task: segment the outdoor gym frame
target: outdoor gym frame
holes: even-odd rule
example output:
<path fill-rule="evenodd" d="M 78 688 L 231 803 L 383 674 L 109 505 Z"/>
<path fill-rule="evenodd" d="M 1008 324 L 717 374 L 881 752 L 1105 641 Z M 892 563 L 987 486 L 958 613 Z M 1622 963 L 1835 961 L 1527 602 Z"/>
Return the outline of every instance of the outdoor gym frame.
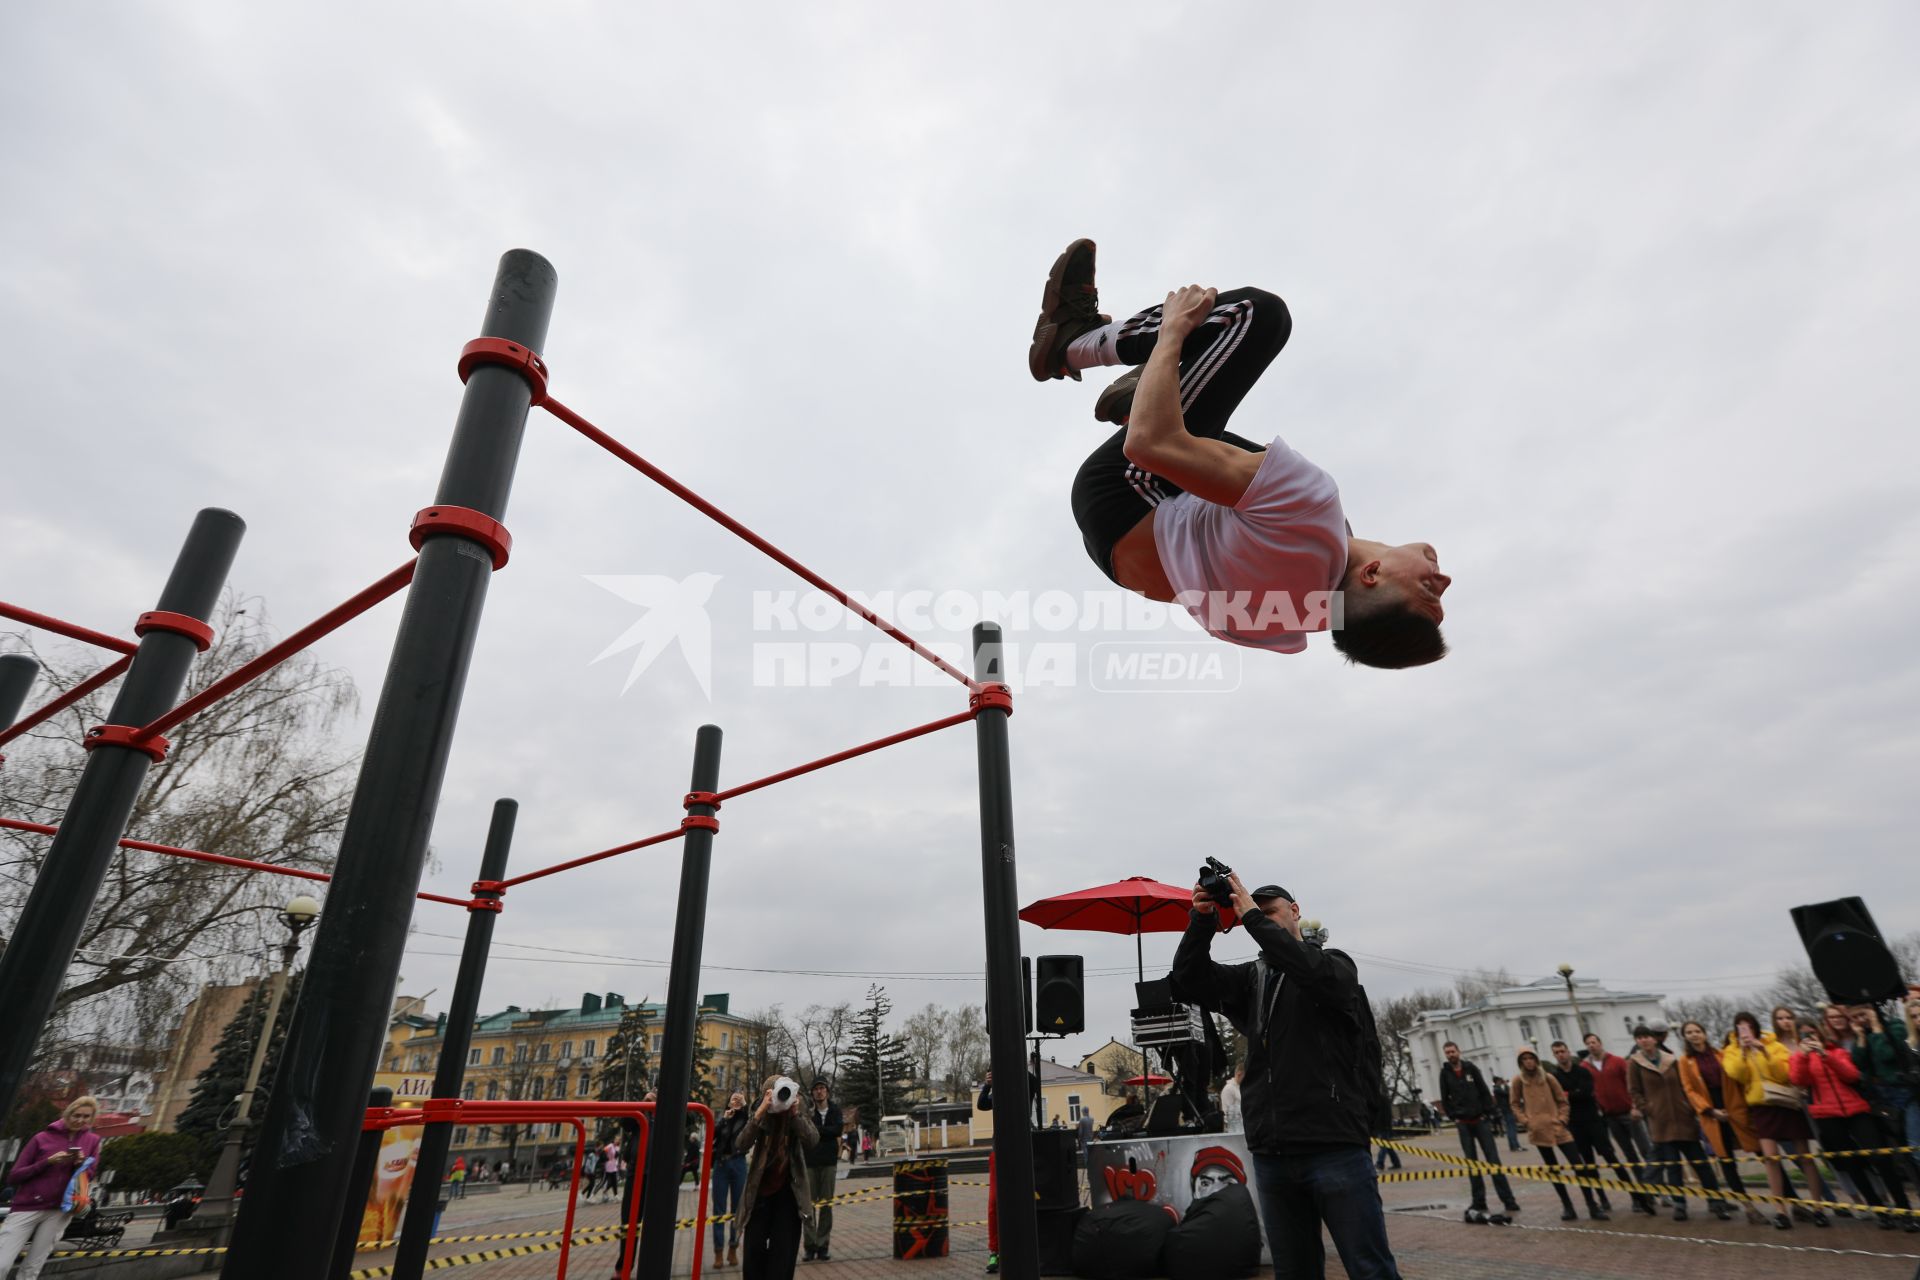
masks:
<path fill-rule="evenodd" d="M 460 352 L 463 397 L 434 504 L 419 512 L 409 534 L 418 556 L 237 671 L 175 707 L 191 661 L 213 639 L 207 619 L 236 552 L 243 524 L 228 511 L 201 511 L 155 612 L 140 616 L 138 645 L 4 604 L 1 615 L 119 652 L 110 666 L 0 734 L 0 746 L 125 673 L 107 725 L 88 731 L 89 759 L 59 827 L 0 819 L 0 824 L 54 836 L 0 968 L 0 1026 L 43 1028 L 116 845 L 332 882 L 251 1163 L 247 1194 L 221 1274 L 329 1280 L 350 1270 L 348 1214 L 357 1222 L 366 1192 L 359 1132 L 380 1117 L 366 1103 L 388 1032 L 390 1004 L 416 896 L 467 908 L 470 922 L 431 1101 L 416 1117 L 426 1128 L 394 1275 L 419 1275 L 458 1093 L 494 919 L 511 887 L 668 840 L 684 840 L 655 1116 L 688 1115 L 710 862 L 721 804 L 766 786 L 972 720 L 976 728 L 988 1007 L 1022 1007 L 1008 725 L 1012 707 L 997 624 L 975 626 L 971 677 L 552 397 L 542 352 L 557 290 L 557 274 L 541 255 L 516 249 L 502 256 L 480 335 Z M 419 893 L 426 850 L 491 574 L 506 564 L 512 541 L 502 523 L 529 411 L 538 406 L 960 682 L 970 692 L 967 710 L 729 788 L 719 787 L 721 730 L 701 725 L 681 824 L 662 833 L 510 878 L 504 875 L 514 802 L 499 801 L 471 900 Z M 127 821 L 149 766 L 166 755 L 163 733 L 403 588 L 407 596 L 332 875 L 125 839 Z M 1020 1108 L 994 1129 L 1002 1271 L 1017 1280 L 1038 1280 L 1030 1117 Z M 642 1188 L 638 1275 L 654 1280 L 670 1275 L 680 1173 L 678 1143 L 648 1142 Z M 1027 1068 L 1022 1026 L 1003 1018 L 990 1033 L 990 1067 L 1015 1079 Z M 0 1108 L 11 1108 L 36 1037 L 13 1034 L 0 1054 Z M 24 700 L 21 660 L 0 667 L 0 713 Z M 591 1114 L 604 1103 L 552 1104 L 555 1118 Z"/>

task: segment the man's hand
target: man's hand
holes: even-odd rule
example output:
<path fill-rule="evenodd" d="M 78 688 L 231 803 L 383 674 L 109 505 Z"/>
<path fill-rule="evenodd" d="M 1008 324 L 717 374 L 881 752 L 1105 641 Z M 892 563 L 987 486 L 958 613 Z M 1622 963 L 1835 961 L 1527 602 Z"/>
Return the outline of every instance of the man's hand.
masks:
<path fill-rule="evenodd" d="M 63 1149 L 53 1153 L 48 1157 L 49 1163 L 55 1162 L 59 1162 L 63 1163 L 71 1161 L 73 1158 L 70 1152 Z"/>
<path fill-rule="evenodd" d="M 1235 910 L 1242 917 L 1255 914 L 1261 914 L 1261 909 L 1254 901 L 1236 873 L 1229 875 L 1229 882 L 1232 893 L 1231 899 Z"/>
<path fill-rule="evenodd" d="M 1217 914 L 1217 902 L 1197 883 L 1193 891 L 1192 904 L 1192 910 L 1202 914 Z"/>
<path fill-rule="evenodd" d="M 1158 341 L 1179 345 L 1204 321 L 1215 305 L 1217 292 L 1214 288 L 1189 285 L 1169 293 L 1163 306 L 1163 312 Z"/>

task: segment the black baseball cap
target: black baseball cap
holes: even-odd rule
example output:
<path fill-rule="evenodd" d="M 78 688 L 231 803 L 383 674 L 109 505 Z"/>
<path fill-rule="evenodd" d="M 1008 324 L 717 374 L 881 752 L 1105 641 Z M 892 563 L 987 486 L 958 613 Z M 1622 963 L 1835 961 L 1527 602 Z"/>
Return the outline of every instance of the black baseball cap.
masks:
<path fill-rule="evenodd" d="M 823 1078 L 816 1078 L 813 1082 L 811 1088 L 827 1088 L 831 1093 L 831 1086 L 828 1080 Z"/>
<path fill-rule="evenodd" d="M 1291 902 L 1297 901 L 1283 888 L 1274 884 L 1268 884 L 1253 890 L 1250 895 L 1256 902 L 1269 901 L 1276 898 L 1281 898 Z"/>

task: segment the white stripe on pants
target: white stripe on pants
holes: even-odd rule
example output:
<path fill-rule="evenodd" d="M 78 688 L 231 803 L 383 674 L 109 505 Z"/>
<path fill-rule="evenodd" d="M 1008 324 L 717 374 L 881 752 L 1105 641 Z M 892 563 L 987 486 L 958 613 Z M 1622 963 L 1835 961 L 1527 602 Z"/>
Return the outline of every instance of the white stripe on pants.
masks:
<path fill-rule="evenodd" d="M 27 1250 L 27 1255 L 16 1280 L 36 1280 L 49 1255 L 61 1237 L 70 1215 L 58 1209 L 14 1211 L 0 1225 L 0 1276 L 14 1262 L 23 1247 Z"/>

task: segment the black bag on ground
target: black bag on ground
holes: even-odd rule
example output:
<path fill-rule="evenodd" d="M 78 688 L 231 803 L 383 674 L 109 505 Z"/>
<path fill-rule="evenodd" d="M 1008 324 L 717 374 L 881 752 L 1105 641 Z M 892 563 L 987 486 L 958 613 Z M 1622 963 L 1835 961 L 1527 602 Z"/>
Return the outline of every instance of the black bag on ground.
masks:
<path fill-rule="evenodd" d="M 1162 1248 L 1174 1224 L 1173 1216 L 1166 1206 L 1131 1200 L 1119 1200 L 1093 1209 L 1078 1223 L 1073 1242 L 1074 1274 L 1087 1280 L 1149 1280 L 1160 1275 Z"/>
<path fill-rule="evenodd" d="M 1261 1237 L 1256 1208 L 1248 1188 L 1235 1182 L 1191 1203 L 1182 1222 L 1169 1232 L 1164 1247 L 1163 1262 L 1166 1275 L 1173 1280 L 1205 1280 L 1252 1275 L 1259 1264 Z"/>

